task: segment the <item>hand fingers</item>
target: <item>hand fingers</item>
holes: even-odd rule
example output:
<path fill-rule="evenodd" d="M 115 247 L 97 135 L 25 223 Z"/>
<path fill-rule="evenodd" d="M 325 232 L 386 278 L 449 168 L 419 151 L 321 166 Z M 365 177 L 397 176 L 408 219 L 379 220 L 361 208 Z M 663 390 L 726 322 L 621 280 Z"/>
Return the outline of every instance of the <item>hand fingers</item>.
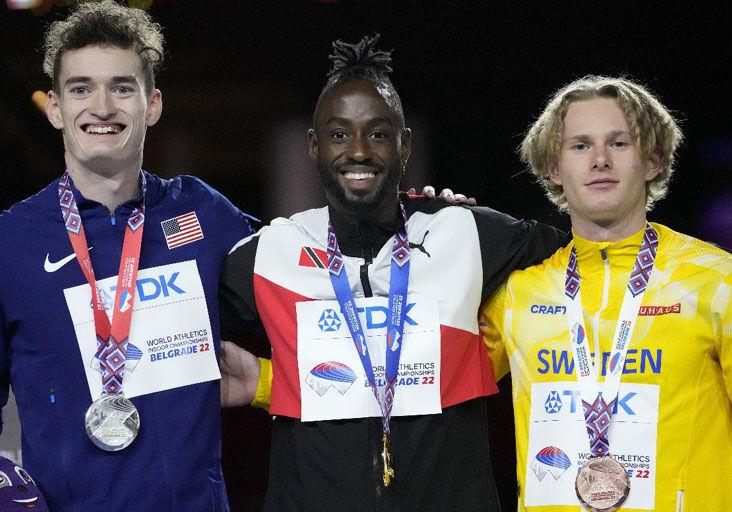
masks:
<path fill-rule="evenodd" d="M 439 197 L 451 203 L 455 203 L 455 196 L 452 190 L 448 188 L 446 188 L 441 191 Z"/>
<path fill-rule="evenodd" d="M 435 196 L 435 191 L 434 187 L 428 185 L 423 188 L 422 193 L 425 197 L 430 198 L 434 198 Z"/>

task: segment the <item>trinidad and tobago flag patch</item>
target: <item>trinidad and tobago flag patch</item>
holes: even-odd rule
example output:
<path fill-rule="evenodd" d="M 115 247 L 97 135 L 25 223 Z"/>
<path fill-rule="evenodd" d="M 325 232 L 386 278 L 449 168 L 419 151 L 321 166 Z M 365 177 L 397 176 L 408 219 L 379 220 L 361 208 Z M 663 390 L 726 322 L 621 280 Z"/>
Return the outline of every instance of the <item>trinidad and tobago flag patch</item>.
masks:
<path fill-rule="evenodd" d="M 299 266 L 326 269 L 327 267 L 327 255 L 326 251 L 306 246 L 302 246 L 299 261 Z"/>

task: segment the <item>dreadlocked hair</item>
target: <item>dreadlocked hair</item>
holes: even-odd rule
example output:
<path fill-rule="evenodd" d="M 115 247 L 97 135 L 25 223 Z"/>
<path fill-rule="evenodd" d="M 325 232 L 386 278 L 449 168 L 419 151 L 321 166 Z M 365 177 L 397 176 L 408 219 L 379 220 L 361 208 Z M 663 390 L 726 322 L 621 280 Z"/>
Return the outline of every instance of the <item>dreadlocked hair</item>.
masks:
<path fill-rule="evenodd" d="M 393 72 L 391 51 L 376 50 L 374 46 L 380 39 L 380 34 L 376 33 L 370 36 L 366 35 L 357 43 L 353 44 L 338 40 L 332 43 L 333 52 L 329 57 L 333 65 L 327 75 L 327 82 L 320 94 L 317 104 L 314 117 L 316 117 L 322 102 L 330 90 L 339 83 L 353 80 L 368 82 L 375 86 L 389 106 L 395 111 L 397 120 L 403 129 L 404 125 L 404 116 L 400 98 L 388 75 Z"/>
<path fill-rule="evenodd" d="M 332 44 L 334 53 L 329 56 L 333 66 L 328 73 L 329 81 L 342 80 L 351 77 L 365 77 L 373 81 L 379 81 L 388 80 L 388 74 L 393 71 L 390 65 L 392 61 L 391 56 L 391 51 L 374 50 L 374 46 L 380 38 L 380 34 L 377 33 L 371 36 L 365 36 L 358 44 L 350 44 L 337 39 Z"/>

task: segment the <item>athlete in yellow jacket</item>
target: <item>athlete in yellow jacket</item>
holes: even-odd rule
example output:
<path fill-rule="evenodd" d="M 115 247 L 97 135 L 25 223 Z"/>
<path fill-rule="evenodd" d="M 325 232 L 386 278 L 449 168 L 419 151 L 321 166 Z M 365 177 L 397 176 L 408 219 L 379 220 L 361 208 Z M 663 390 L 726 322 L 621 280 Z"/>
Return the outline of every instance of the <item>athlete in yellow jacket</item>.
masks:
<path fill-rule="evenodd" d="M 664 193 L 680 133 L 669 113 L 644 89 L 626 80 L 586 77 L 560 90 L 528 133 L 521 154 L 544 185 L 551 200 L 570 213 L 574 240 L 540 265 L 511 274 L 508 282 L 482 310 L 481 325 L 498 377 L 512 372 L 520 510 L 551 512 L 581 510 L 575 486 L 578 470 L 591 454 L 572 342 L 579 338 L 570 334 L 567 267 L 573 247 L 576 255 L 584 333 L 602 385 L 610 372 L 620 373 L 620 383 L 608 434 L 610 454 L 629 474 L 630 490 L 619 510 L 694 511 L 724 511 L 732 508 L 732 377 L 732 256 L 723 250 L 657 224 L 649 224 L 658 237 L 655 259 L 640 307 L 630 315 L 634 328 L 623 358 L 612 355 L 621 307 L 646 229 L 646 208 Z"/>
<path fill-rule="evenodd" d="M 679 510 L 676 503 L 685 503 L 685 510 L 724 511 L 732 501 L 732 477 L 721 468 L 732 459 L 732 257 L 720 249 L 653 223 L 659 238 L 658 256 L 625 361 L 614 424 L 610 434 L 611 453 L 622 459 L 631 476 L 631 492 L 623 510 Z M 594 353 L 606 369 L 622 297 L 644 232 L 640 231 L 619 242 L 594 242 L 575 236 L 572 245 L 559 251 L 540 265 L 512 274 L 506 286 L 484 307 L 485 336 L 498 377 L 512 372 L 520 509 L 532 504 L 575 505 L 541 508 L 548 511 L 578 510 L 574 486 L 578 465 L 589 452 L 569 339 L 564 301 L 565 273 L 571 247 L 575 246 L 582 277 L 581 290 L 587 335 Z"/>

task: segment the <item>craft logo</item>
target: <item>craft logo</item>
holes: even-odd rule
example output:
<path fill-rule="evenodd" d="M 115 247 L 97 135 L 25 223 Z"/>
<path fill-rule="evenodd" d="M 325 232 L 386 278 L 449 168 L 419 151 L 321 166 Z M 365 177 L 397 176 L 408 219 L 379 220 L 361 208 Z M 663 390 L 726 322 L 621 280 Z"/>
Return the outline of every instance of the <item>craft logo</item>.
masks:
<path fill-rule="evenodd" d="M 308 374 L 305 380 L 309 387 L 322 397 L 331 387 L 335 389 L 342 395 L 346 393 L 356 379 L 356 374 L 351 368 L 344 364 L 336 361 L 327 361 L 319 364 L 312 368 Z"/>
<path fill-rule="evenodd" d="M 325 309 L 322 313 L 318 321 L 318 326 L 322 332 L 334 332 L 338 331 L 342 323 L 338 315 L 335 310 L 331 309 Z"/>
<path fill-rule="evenodd" d="M 554 305 L 536 304 L 532 304 L 530 308 L 530 313 L 535 314 L 549 315 L 560 314 L 566 314 L 566 306 L 562 305 Z"/>
<path fill-rule="evenodd" d="M 611 374 L 616 375 L 622 368 L 622 363 L 623 361 L 620 353 L 616 352 L 610 360 L 609 365 L 609 370 Z"/>
<path fill-rule="evenodd" d="M 540 450 L 529 465 L 539 481 L 543 480 L 547 473 L 551 474 L 555 481 L 559 480 L 571 465 L 569 457 L 559 448 L 553 446 L 549 446 Z"/>
<path fill-rule="evenodd" d="M 556 414 L 561 410 L 562 406 L 562 401 L 560 396 L 558 392 L 552 389 L 548 395 L 545 401 L 544 407 L 546 412 L 549 414 Z"/>

